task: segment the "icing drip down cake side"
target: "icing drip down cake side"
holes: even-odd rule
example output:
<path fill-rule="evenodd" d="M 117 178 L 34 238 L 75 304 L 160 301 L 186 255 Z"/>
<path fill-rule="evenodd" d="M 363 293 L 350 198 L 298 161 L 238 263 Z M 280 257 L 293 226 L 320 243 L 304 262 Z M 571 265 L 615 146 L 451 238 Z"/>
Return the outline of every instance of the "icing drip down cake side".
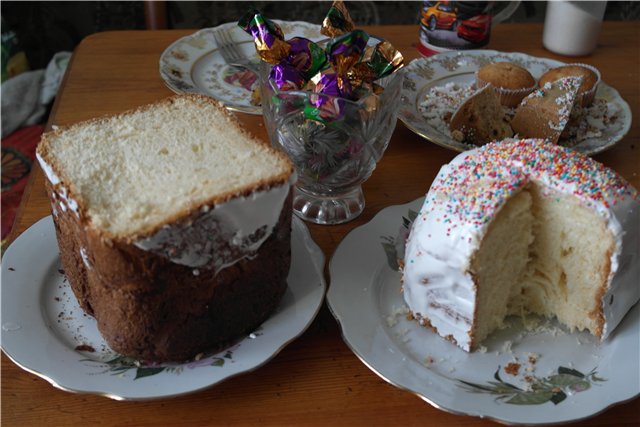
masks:
<path fill-rule="evenodd" d="M 184 360 L 226 344 L 255 329 L 275 311 L 286 289 L 291 255 L 291 199 L 295 175 L 292 164 L 285 156 L 243 131 L 236 120 L 212 99 L 203 96 L 181 95 L 114 116 L 84 122 L 45 134 L 37 150 L 38 159 L 44 170 L 63 266 L 75 295 L 85 312 L 95 317 L 102 336 L 114 351 L 127 356 L 153 361 Z"/>
<path fill-rule="evenodd" d="M 511 315 L 537 314 L 549 318 L 555 318 L 571 330 L 586 330 L 600 339 L 606 339 L 640 297 L 640 200 L 637 191 L 620 176 L 590 158 L 542 140 L 506 140 L 462 153 L 440 170 L 429 191 L 419 214 L 413 222 L 406 244 L 403 266 L 403 293 L 405 301 L 416 319 L 467 351 L 473 351 Z"/>

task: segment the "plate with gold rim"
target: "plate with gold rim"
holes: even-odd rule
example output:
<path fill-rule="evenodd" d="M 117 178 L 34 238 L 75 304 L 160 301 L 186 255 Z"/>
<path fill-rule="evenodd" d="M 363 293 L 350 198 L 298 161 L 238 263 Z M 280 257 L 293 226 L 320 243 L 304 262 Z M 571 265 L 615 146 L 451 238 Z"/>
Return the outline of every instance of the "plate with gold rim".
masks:
<path fill-rule="evenodd" d="M 256 330 L 222 351 L 202 355 L 183 363 L 160 363 L 138 360 L 117 354 L 110 349 L 99 333 L 95 319 L 85 314 L 74 297 L 62 267 L 52 217 L 48 216 L 33 225 L 16 239 L 7 249 L 2 260 L 1 318 L 2 336 L 2 351 L 21 368 L 46 380 L 57 388 L 70 392 L 96 394 L 118 400 L 148 400 L 183 395 L 210 387 L 234 376 L 252 371 L 266 364 L 289 343 L 303 333 L 314 319 L 324 301 L 325 285 L 323 274 L 324 256 L 302 221 L 294 217 L 292 227 L 292 260 L 288 280 L 288 288 L 276 312 Z"/>
<path fill-rule="evenodd" d="M 256 96 L 258 85 L 257 76 L 249 70 L 240 70 L 228 65 L 221 56 L 212 33 L 219 30 L 226 30 L 246 57 L 255 57 L 255 63 L 259 61 L 252 38 L 239 27 L 235 21 L 215 27 L 202 29 L 188 36 L 182 37 L 167 47 L 160 57 L 159 72 L 168 87 L 176 93 L 192 93 L 205 94 L 218 100 L 230 110 L 259 115 L 263 113 Z M 274 20 L 282 29 L 286 39 L 294 37 L 303 37 L 316 42 L 327 38 L 320 34 L 320 26 L 302 21 L 284 21 Z"/>
<path fill-rule="evenodd" d="M 513 62 L 525 68 L 537 79 L 549 69 L 564 65 L 564 62 L 515 52 L 502 52 L 490 50 L 447 51 L 428 57 L 414 59 L 404 69 L 405 79 L 403 84 L 401 105 L 398 117 L 410 130 L 427 140 L 443 147 L 461 152 L 476 147 L 459 141 L 452 137 L 448 127 L 447 118 L 470 92 L 466 89 L 475 82 L 475 73 L 480 67 L 493 62 Z M 588 119 L 583 121 L 575 136 L 568 139 L 561 139 L 559 143 L 587 155 L 593 155 L 611 148 L 628 133 L 632 120 L 632 114 L 629 105 L 614 88 L 604 82 L 600 82 L 593 106 L 587 112 Z M 448 101 L 434 105 L 426 101 L 429 94 L 440 93 L 447 84 L 454 85 L 455 90 Z"/>
<path fill-rule="evenodd" d="M 331 285 L 327 294 L 328 307 L 339 323 L 344 341 L 366 366 L 390 384 L 416 395 L 435 407 L 451 413 L 486 418 L 507 424 L 540 425 L 570 422 L 593 416 L 615 405 L 638 397 L 640 393 L 640 305 L 635 305 L 608 339 L 601 343 L 587 332 L 568 332 L 555 323 L 542 322 L 538 327 L 524 327 L 516 322 L 490 336 L 479 351 L 468 353 L 407 317 L 408 311 L 401 293 L 401 278 L 396 259 L 406 233 L 405 225 L 421 207 L 424 197 L 407 204 L 387 207 L 381 211 L 368 223 L 354 229 L 339 244 L 329 263 Z"/>

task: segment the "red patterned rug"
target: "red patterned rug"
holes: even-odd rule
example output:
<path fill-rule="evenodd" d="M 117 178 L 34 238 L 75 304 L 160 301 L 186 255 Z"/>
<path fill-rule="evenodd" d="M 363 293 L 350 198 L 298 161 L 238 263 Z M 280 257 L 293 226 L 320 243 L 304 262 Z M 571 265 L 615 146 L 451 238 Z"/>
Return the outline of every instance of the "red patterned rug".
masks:
<path fill-rule="evenodd" d="M 5 239 L 12 227 L 35 156 L 35 149 L 44 130 L 44 125 L 34 125 L 17 130 L 1 141 L 2 162 L 1 167 L 2 184 L 1 205 L 1 222 L 2 244 L 3 250 Z"/>

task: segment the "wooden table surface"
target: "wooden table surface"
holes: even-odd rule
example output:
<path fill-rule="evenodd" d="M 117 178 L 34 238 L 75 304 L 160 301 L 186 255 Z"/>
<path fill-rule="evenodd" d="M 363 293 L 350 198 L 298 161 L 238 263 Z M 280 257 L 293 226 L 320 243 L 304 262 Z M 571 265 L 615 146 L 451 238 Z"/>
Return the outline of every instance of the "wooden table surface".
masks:
<path fill-rule="evenodd" d="M 236 377 L 203 391 L 176 398 L 142 402 L 119 402 L 93 395 L 75 394 L 56 389 L 46 381 L 19 368 L 3 354 L 1 369 L 2 426 L 122 425 L 156 426 L 163 425 L 199 426 L 208 425 L 386 425 L 481 426 L 494 425 L 493 421 L 451 414 L 435 408 L 411 393 L 395 388 L 367 368 L 343 342 L 338 326 L 325 304 L 308 330 L 264 366 L 253 372 Z M 64 125 L 145 104 L 172 95 L 158 74 L 159 56 L 170 43 L 193 32 L 188 30 L 107 32 L 91 35 L 76 48 L 47 125 Z M 371 178 L 363 185 L 367 206 L 360 217 L 348 224 L 332 226 L 309 225 L 312 235 L 329 260 L 339 242 L 350 230 L 367 222 L 384 207 L 408 202 L 424 195 L 440 166 L 453 158 L 456 153 L 423 140 L 399 122 L 390 145 Z M 618 90 L 637 118 L 640 111 L 640 25 L 636 22 L 605 22 L 596 52 L 591 56 L 573 59 L 552 54 L 542 47 L 542 23 L 501 24 L 495 28 L 488 48 L 509 52 L 518 52 L 565 61 L 585 62 L 600 68 L 604 81 Z M 597 160 L 616 170 L 636 187 L 640 188 L 640 130 L 636 118 L 627 136 L 610 150 L 595 156 Z M 50 206 L 44 190 L 42 170 L 34 166 L 10 241 L 39 219 L 50 214 Z M 403 53 L 407 61 L 417 58 L 418 26 L 363 27 L 364 29 L 389 40 Z M 640 400 L 636 398 L 579 423 L 583 425 L 637 426 L 640 421 Z M 237 114 L 249 130 L 266 139 L 266 133 L 260 116 Z"/>

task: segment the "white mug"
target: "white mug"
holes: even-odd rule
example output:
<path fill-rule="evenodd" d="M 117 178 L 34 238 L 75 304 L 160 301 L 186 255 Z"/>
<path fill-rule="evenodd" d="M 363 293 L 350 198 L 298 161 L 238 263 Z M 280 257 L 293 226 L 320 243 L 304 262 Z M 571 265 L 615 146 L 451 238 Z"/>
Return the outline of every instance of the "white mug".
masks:
<path fill-rule="evenodd" d="M 582 56 L 590 54 L 595 50 L 607 1 L 549 1 L 547 5 L 543 36 L 543 44 L 546 49 L 558 54 L 568 56 Z"/>

